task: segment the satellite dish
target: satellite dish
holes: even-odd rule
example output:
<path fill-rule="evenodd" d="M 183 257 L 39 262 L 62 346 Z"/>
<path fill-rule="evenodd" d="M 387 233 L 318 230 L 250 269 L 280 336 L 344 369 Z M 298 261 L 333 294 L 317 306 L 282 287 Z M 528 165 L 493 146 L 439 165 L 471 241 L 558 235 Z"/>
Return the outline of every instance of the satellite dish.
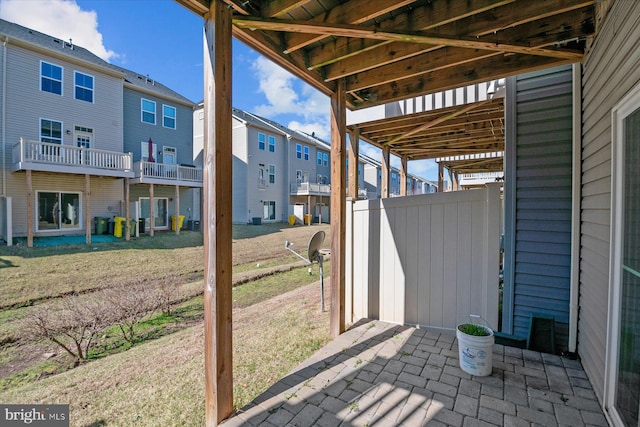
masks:
<path fill-rule="evenodd" d="M 320 248 L 325 238 L 325 232 L 321 230 L 315 233 L 310 239 L 308 245 L 308 258 L 311 262 L 318 261 L 318 257 L 320 254 Z"/>

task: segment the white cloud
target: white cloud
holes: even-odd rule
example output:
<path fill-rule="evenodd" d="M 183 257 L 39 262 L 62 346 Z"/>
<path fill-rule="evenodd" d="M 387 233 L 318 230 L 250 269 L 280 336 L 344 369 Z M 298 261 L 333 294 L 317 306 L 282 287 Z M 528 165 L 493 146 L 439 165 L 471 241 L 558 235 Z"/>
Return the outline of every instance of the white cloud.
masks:
<path fill-rule="evenodd" d="M 275 120 L 279 115 L 292 115 L 299 119 L 290 121 L 288 127 L 306 132 L 310 134 L 314 132 L 322 139 L 328 139 L 330 134 L 329 117 L 329 98 L 307 85 L 279 66 L 261 56 L 253 63 L 252 68 L 259 82 L 259 92 L 263 93 L 268 103 L 255 106 L 253 110 L 256 114 Z"/>
<path fill-rule="evenodd" d="M 117 53 L 104 47 L 102 35 L 98 30 L 97 12 L 82 10 L 75 0 L 0 0 L 0 18 L 10 21 L 66 41 L 72 39 L 73 43 L 87 49 L 104 60 L 109 61 L 118 57 Z"/>

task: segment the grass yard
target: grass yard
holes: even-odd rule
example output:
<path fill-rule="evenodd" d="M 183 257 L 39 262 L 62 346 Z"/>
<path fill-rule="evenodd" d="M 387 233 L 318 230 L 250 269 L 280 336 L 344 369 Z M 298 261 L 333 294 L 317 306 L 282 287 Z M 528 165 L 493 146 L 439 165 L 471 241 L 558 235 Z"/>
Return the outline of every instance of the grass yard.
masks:
<path fill-rule="evenodd" d="M 71 403 L 72 425 L 202 425 L 204 418 L 202 307 L 203 248 L 200 233 L 186 232 L 178 236 L 170 233 L 140 238 L 134 241 L 86 246 L 35 248 L 0 248 L 0 293 L 7 296 L 0 303 L 0 402 Z M 294 241 L 296 250 L 303 252 L 311 235 L 321 229 L 328 233 L 328 226 L 292 227 L 280 224 L 234 227 L 233 255 L 234 275 L 234 404 L 240 408 L 329 340 L 328 313 L 321 313 L 317 265 L 311 276 L 297 257 L 284 250 L 284 240 Z M 149 316 L 136 326 L 138 341 L 124 343 L 114 328 L 103 334 L 90 360 L 74 368 L 60 349 L 50 343 L 26 340 L 22 335 L 20 319 L 39 307 L 54 307 L 69 293 L 80 293 L 79 298 L 92 299 L 101 288 L 137 281 L 152 283 L 162 280 L 167 281 L 176 287 L 176 304 L 171 315 L 157 313 Z M 326 261 L 324 270 L 328 276 L 330 266 Z"/>

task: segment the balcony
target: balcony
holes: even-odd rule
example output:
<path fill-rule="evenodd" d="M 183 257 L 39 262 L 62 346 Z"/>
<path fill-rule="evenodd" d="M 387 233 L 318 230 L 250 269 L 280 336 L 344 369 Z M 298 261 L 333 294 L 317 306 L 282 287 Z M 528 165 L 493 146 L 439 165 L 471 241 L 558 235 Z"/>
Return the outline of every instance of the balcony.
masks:
<path fill-rule="evenodd" d="M 191 187 L 203 187 L 203 169 L 192 166 L 188 166 L 172 164 L 166 164 L 154 162 L 141 161 L 134 164 L 135 179 L 131 182 L 134 184 L 140 184 L 144 183 L 148 184 L 177 185 Z"/>
<path fill-rule="evenodd" d="M 62 173 L 85 174 L 119 177 L 133 177 L 132 164 L 132 154 L 65 145 L 35 141 L 31 141 L 21 138 L 19 143 L 13 145 L 13 162 L 12 171 L 29 170 Z"/>
<path fill-rule="evenodd" d="M 331 190 L 330 184 L 317 184 L 306 182 L 301 183 L 292 183 L 290 186 L 290 195 L 307 195 L 326 196 L 330 196 Z"/>

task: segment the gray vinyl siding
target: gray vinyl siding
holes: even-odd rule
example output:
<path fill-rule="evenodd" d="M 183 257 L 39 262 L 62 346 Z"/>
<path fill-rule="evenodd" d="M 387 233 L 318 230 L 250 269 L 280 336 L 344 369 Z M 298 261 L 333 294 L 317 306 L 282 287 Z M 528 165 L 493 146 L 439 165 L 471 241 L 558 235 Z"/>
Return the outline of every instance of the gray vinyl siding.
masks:
<path fill-rule="evenodd" d="M 168 216 L 175 215 L 176 209 L 175 186 L 170 186 L 154 185 L 154 198 L 168 198 Z M 192 218 L 191 212 L 187 209 L 191 209 L 193 201 L 190 195 L 194 190 L 190 188 L 182 187 L 180 189 L 180 215 L 185 216 L 185 221 Z M 130 188 L 130 201 L 132 202 L 139 201 L 140 197 L 149 198 L 149 185 L 132 185 Z M 130 214 L 132 218 L 136 216 L 132 206 Z M 124 216 L 124 211 L 119 215 Z"/>
<path fill-rule="evenodd" d="M 232 140 L 233 146 L 233 157 L 232 172 L 233 176 L 232 189 L 232 221 L 235 223 L 247 223 L 251 218 L 248 208 L 248 186 L 251 181 L 254 185 L 257 181 L 257 170 L 249 170 L 248 166 L 247 135 L 249 129 L 234 118 L 233 121 Z M 253 216 L 259 216 L 255 212 Z"/>
<path fill-rule="evenodd" d="M 555 316 L 556 348 L 560 351 L 567 349 L 568 336 L 571 253 L 572 147 L 572 67 L 563 67 L 520 76 L 515 79 L 516 87 L 515 196 L 515 246 L 513 274 L 513 333 L 518 336 L 528 336 L 531 313 L 543 313 Z"/>
<path fill-rule="evenodd" d="M 327 177 L 327 183 L 331 183 L 331 154 L 329 151 L 318 149 L 316 149 L 314 154 L 316 157 L 313 158 L 314 165 L 316 166 L 316 175 L 320 174 Z M 325 168 L 324 163 L 321 165 L 317 165 L 317 153 L 317 152 L 326 153 L 329 157 L 329 164 Z M 315 176 L 312 182 L 316 181 Z"/>
<path fill-rule="evenodd" d="M 598 37 L 585 60 L 583 68 L 583 108 L 582 169 L 580 289 L 580 304 L 578 338 L 578 351 L 584 368 L 598 397 L 602 400 L 604 387 L 605 358 L 608 308 L 611 193 L 611 110 L 631 88 L 640 82 L 640 9 L 634 1 L 614 1 L 599 31 Z"/>
<path fill-rule="evenodd" d="M 167 99 L 134 90 L 126 86 L 123 91 L 124 137 L 124 151 L 133 153 L 134 162 L 140 161 L 142 153 L 141 142 L 146 141 L 151 138 L 160 152 L 164 146 L 177 148 L 177 164 L 193 164 L 193 108 Z M 156 102 L 156 119 L 155 124 L 149 124 L 141 121 L 141 98 Z M 162 104 L 176 108 L 176 129 L 163 127 Z M 156 154 L 156 161 L 162 162 L 161 156 Z"/>
<path fill-rule="evenodd" d="M 23 137 L 32 140 L 39 140 L 40 118 L 44 118 L 63 122 L 63 145 L 75 145 L 73 133 L 74 125 L 93 128 L 94 140 L 92 148 L 121 152 L 123 148 L 122 105 L 122 80 L 90 69 L 8 44 L 7 57 L 7 93 L 6 132 L 7 144 L 14 145 Z M 63 92 L 62 96 L 40 90 L 40 64 L 41 60 L 63 67 Z M 74 99 L 74 71 L 79 71 L 94 76 L 94 103 Z"/>

